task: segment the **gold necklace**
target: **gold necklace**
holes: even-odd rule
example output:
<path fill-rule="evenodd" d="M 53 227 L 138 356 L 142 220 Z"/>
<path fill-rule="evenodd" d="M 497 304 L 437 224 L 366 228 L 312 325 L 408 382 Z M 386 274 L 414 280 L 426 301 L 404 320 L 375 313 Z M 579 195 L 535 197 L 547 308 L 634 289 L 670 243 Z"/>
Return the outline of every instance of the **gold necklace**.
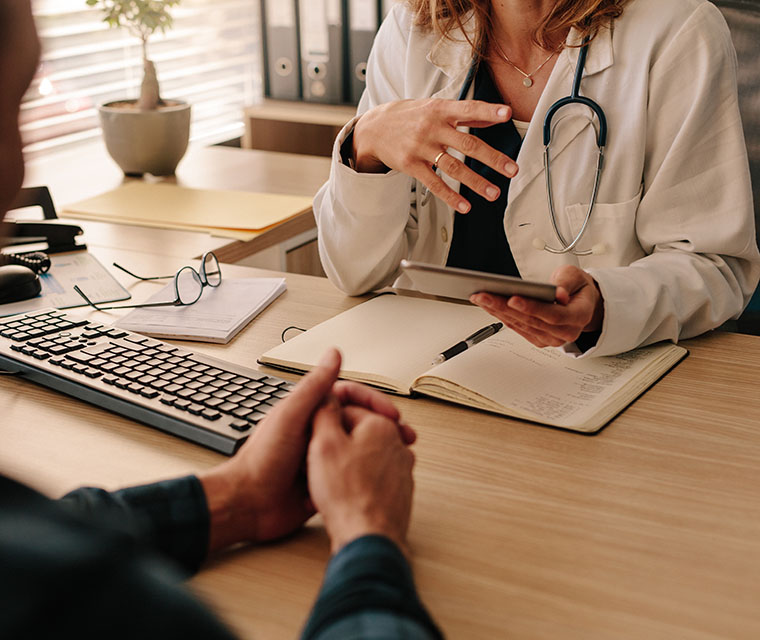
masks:
<path fill-rule="evenodd" d="M 533 72 L 527 73 L 514 64 L 503 50 L 498 41 L 494 38 L 494 43 L 496 47 L 497 51 L 504 60 L 524 77 L 522 83 L 526 88 L 530 88 L 534 83 L 532 76 L 536 74 L 555 54 L 557 54 L 558 50 L 553 51 Z"/>

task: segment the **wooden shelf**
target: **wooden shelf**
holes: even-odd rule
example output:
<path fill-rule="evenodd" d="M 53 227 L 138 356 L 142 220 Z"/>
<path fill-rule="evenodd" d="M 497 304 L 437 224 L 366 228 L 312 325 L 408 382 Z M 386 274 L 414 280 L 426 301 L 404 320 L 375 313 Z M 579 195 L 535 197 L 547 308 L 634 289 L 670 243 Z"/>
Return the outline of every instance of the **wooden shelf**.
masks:
<path fill-rule="evenodd" d="M 246 108 L 244 112 L 245 128 L 243 147 L 252 149 L 323 156 L 330 156 L 335 138 L 345 124 L 354 117 L 356 109 L 349 105 L 329 105 L 300 102 L 265 100 L 260 103 Z"/>

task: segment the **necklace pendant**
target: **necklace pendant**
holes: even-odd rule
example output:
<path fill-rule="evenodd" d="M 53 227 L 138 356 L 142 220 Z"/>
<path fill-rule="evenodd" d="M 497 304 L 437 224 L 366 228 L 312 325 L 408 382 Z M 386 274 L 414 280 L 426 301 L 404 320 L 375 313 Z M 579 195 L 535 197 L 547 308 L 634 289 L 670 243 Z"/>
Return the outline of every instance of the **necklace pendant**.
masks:
<path fill-rule="evenodd" d="M 523 84 L 526 88 L 530 88 L 533 84 L 533 80 L 529 77 L 525 77 L 522 82 Z"/>

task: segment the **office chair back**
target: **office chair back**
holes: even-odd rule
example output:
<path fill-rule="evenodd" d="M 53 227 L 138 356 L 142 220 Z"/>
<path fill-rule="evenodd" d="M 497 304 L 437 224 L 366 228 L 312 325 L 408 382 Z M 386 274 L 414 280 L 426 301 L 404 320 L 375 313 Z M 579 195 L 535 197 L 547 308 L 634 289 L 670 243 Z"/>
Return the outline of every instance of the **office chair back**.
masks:
<path fill-rule="evenodd" d="M 760 0 L 711 0 L 721 11 L 730 29 L 738 61 L 738 74 L 739 104 L 747 148 L 752 181 L 757 240 L 760 245 L 760 64 Z M 760 335 L 760 289 L 759 287 L 738 324 L 738 330 Z"/>

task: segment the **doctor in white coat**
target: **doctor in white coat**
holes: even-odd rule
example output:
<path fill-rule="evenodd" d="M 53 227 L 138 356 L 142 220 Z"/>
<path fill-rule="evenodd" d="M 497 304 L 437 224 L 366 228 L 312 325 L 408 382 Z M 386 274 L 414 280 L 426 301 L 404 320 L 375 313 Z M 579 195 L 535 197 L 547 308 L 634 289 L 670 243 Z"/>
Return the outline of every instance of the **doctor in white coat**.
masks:
<path fill-rule="evenodd" d="M 647 343 L 697 336 L 740 314 L 760 279 L 760 257 L 755 239 L 750 177 L 737 99 L 735 55 L 727 26 L 715 6 L 703 0 L 412 0 L 394 7 L 379 31 L 369 60 L 366 89 L 355 117 L 340 133 L 334 146 L 331 176 L 315 198 L 321 260 L 330 279 L 351 296 L 391 284 L 411 286 L 398 271 L 401 258 L 442 265 L 449 259 L 458 216 L 468 215 L 476 199 L 493 203 L 506 194 L 502 223 L 507 246 L 521 278 L 559 284 L 557 304 L 479 294 L 471 299 L 537 346 L 561 346 L 569 352 L 586 356 L 617 354 Z M 570 93 L 582 36 L 591 36 L 580 92 L 603 107 L 609 129 L 597 199 L 586 230 L 574 251 L 551 253 L 545 247 L 562 248 L 550 220 L 544 171 L 542 132 L 544 116 L 550 106 Z M 571 105 L 559 112 L 550 144 L 551 172 L 557 224 L 562 235 L 572 241 L 583 223 L 592 190 L 597 153 L 596 121 L 585 107 Z M 481 61 L 504 104 L 473 100 L 474 85 L 461 100 L 457 100 L 475 57 Z M 523 140 L 514 159 L 474 134 L 512 118 Z M 473 158 L 511 181 L 502 186 L 474 171 L 465 157 Z"/>

